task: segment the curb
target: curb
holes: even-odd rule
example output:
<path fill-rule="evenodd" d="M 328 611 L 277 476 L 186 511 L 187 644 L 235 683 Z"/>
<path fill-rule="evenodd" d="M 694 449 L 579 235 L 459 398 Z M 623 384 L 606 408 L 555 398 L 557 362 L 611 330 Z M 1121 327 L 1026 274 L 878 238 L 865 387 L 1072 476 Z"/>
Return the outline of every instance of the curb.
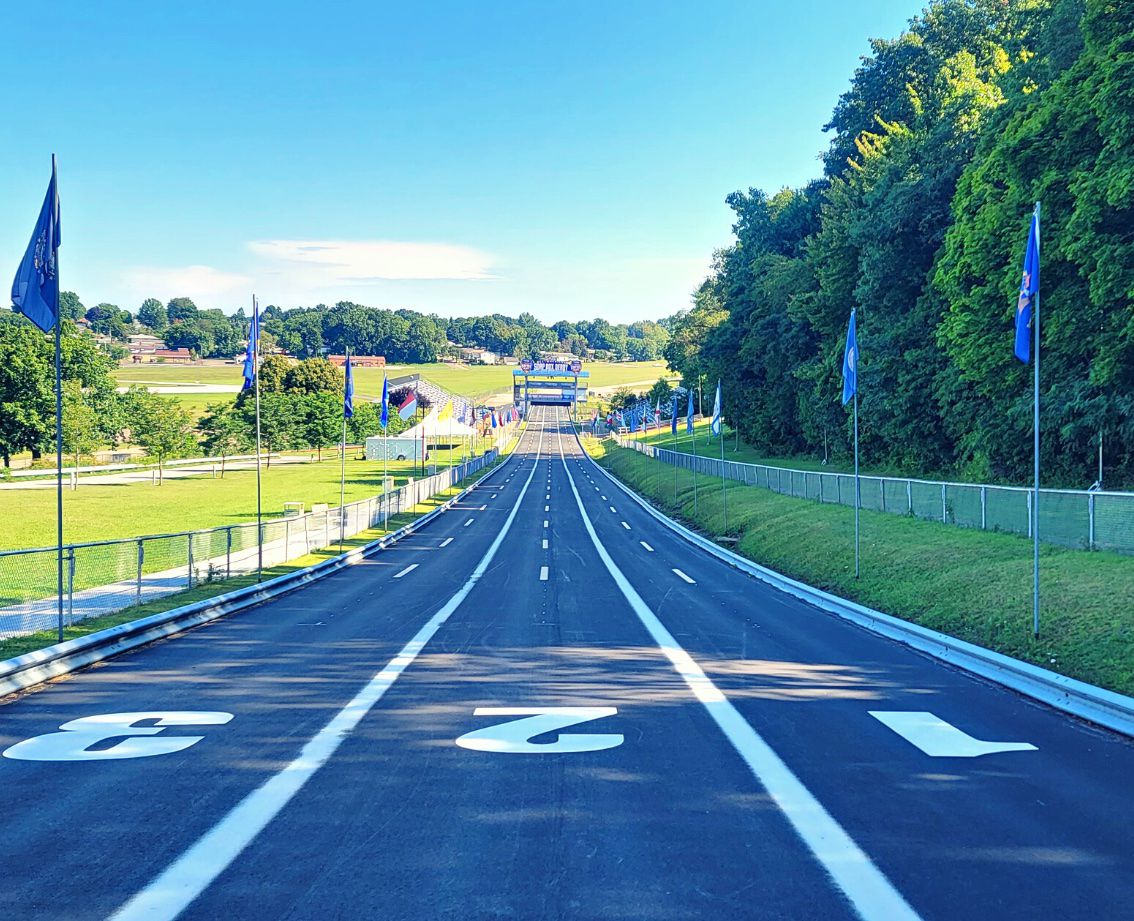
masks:
<path fill-rule="evenodd" d="M 506 466 L 513 454 L 509 453 L 503 462 L 465 489 L 422 517 L 373 542 L 307 568 L 283 575 L 259 584 L 246 587 L 40 649 L 0 663 L 0 698 L 24 690 L 162 638 L 181 632 L 270 600 L 338 572 L 388 547 L 441 515 L 473 488 Z"/>
<path fill-rule="evenodd" d="M 874 633 L 904 644 L 970 673 L 994 682 L 1058 710 L 1130 737 L 1134 737 L 1134 698 L 1104 689 L 918 625 L 839 597 L 790 578 L 745 558 L 684 526 L 656 509 L 591 457 L 580 442 L 580 447 L 593 465 L 654 518 L 689 542 L 729 565 L 824 612 L 854 623 Z"/>

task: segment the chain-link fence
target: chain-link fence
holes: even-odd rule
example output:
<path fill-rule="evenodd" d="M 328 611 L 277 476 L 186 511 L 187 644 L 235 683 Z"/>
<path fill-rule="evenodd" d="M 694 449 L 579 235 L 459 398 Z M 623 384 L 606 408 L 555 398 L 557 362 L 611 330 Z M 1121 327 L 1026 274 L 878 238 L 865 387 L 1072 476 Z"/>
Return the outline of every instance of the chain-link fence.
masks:
<path fill-rule="evenodd" d="M 494 462 L 500 451 L 496 450 L 377 496 L 333 508 L 264 520 L 259 542 L 256 522 L 195 531 L 66 545 L 63 549 L 63 625 L 107 614 L 204 583 L 218 581 L 284 563 L 382 524 Z M 0 552 L 0 638 L 59 628 L 57 584 L 57 547 Z"/>
<path fill-rule="evenodd" d="M 860 475 L 861 503 L 863 508 L 921 518 L 961 526 L 1031 536 L 1034 519 L 1033 491 L 1027 488 Z M 1134 553 L 1134 493 L 1094 491 L 1041 489 L 1039 497 L 1039 532 L 1041 541 L 1068 547 Z M 854 474 L 808 471 L 739 462 L 678 452 L 618 435 L 617 442 L 660 461 L 708 476 L 721 477 L 796 497 L 853 506 L 855 489 Z"/>

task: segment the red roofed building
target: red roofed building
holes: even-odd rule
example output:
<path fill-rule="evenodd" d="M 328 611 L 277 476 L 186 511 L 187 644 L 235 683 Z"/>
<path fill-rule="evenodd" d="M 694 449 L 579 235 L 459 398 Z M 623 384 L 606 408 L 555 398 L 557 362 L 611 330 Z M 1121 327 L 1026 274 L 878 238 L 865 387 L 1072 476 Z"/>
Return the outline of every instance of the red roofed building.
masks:
<path fill-rule="evenodd" d="M 351 360 L 352 368 L 369 367 L 385 367 L 386 361 L 385 356 L 375 356 L 351 355 Z M 346 355 L 328 355 L 327 358 L 334 366 L 341 367 L 345 365 Z"/>

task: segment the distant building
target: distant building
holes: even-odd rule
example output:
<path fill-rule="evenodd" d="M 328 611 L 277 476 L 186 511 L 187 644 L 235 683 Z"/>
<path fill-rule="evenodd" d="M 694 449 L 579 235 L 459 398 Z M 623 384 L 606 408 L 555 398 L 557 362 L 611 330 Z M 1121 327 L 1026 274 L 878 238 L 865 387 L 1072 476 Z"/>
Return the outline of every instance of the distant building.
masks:
<path fill-rule="evenodd" d="M 514 366 L 519 364 L 519 359 L 513 356 L 505 356 L 500 359 L 500 363 L 504 365 Z"/>
<path fill-rule="evenodd" d="M 584 356 L 578 356 L 572 353 L 567 352 L 547 351 L 541 351 L 539 354 L 541 361 L 560 362 L 569 362 L 576 360 Z"/>
<path fill-rule="evenodd" d="M 367 367 L 373 367 L 378 368 L 387 366 L 385 356 L 350 355 L 352 368 Z M 346 355 L 328 355 L 327 358 L 334 366 L 341 367 L 345 365 Z"/>
<path fill-rule="evenodd" d="M 461 348 L 459 351 L 460 360 L 472 363 L 486 365 L 496 365 L 499 361 L 499 357 L 496 353 L 486 349 L 476 348 Z"/>
<path fill-rule="evenodd" d="M 161 338 L 148 334 L 135 334 L 127 337 L 127 350 L 132 356 L 153 354 L 160 350 L 166 350 L 166 344 Z"/>
<path fill-rule="evenodd" d="M 131 355 L 131 362 L 136 363 L 170 363 L 189 364 L 195 362 L 189 349 L 185 348 L 170 349 L 162 348 L 146 352 L 136 352 Z"/>

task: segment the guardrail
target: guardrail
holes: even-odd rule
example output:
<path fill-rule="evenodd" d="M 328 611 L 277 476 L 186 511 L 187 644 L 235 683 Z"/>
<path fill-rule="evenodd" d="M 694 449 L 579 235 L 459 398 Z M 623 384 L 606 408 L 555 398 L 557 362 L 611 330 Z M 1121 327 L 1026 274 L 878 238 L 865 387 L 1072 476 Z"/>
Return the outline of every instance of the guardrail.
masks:
<path fill-rule="evenodd" d="M 184 532 L 64 545 L 64 625 L 110 613 L 201 584 L 257 571 L 260 555 L 256 522 Z M 275 518 L 262 522 L 261 541 L 265 568 L 289 561 L 383 523 L 494 462 L 501 452 L 495 448 L 485 454 L 383 494 L 321 511 Z M 0 552 L 0 639 L 57 628 L 59 615 L 56 591 L 56 547 Z"/>
<path fill-rule="evenodd" d="M 875 476 L 860 476 L 861 508 L 921 518 L 959 526 L 1031 536 L 1037 510 L 1033 509 L 1033 492 L 1030 488 Z M 1101 549 L 1134 554 L 1134 492 L 1041 489 L 1039 498 L 1038 521 L 1041 542 L 1081 549 Z M 616 434 L 617 443 L 663 462 L 707 476 L 718 477 L 792 496 L 823 502 L 854 506 L 854 474 L 797 470 L 686 454 Z"/>

